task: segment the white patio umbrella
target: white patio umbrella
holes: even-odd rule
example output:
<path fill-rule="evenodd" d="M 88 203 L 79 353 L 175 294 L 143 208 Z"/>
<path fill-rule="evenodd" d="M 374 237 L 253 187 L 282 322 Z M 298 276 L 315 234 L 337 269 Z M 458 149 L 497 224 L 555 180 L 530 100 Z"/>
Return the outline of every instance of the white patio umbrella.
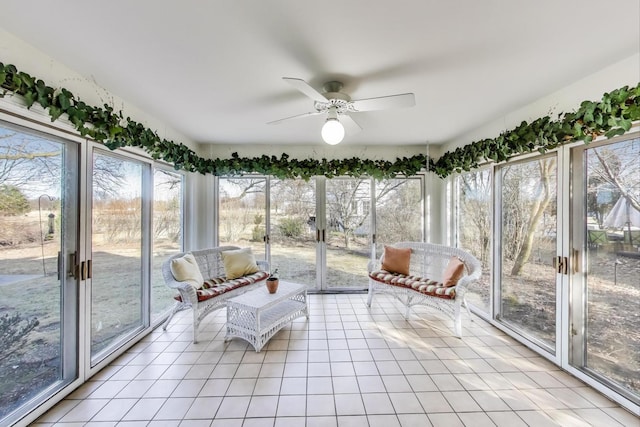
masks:
<path fill-rule="evenodd" d="M 626 197 L 620 197 L 611 210 L 604 219 L 603 224 L 605 226 L 613 228 L 636 227 L 640 227 L 640 211 L 634 208 Z"/>
<path fill-rule="evenodd" d="M 618 228 L 626 228 L 629 232 L 630 243 L 633 243 L 633 237 L 631 233 L 631 228 L 636 227 L 640 228 L 640 211 L 634 208 L 626 197 L 620 197 L 611 210 L 604 219 L 603 225 L 607 227 Z"/>

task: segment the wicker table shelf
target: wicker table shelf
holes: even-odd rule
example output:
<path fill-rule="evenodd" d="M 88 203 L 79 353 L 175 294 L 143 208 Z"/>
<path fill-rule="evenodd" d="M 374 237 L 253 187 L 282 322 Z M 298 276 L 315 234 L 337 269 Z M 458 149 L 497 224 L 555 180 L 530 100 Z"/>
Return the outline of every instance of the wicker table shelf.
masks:
<path fill-rule="evenodd" d="M 233 337 L 238 337 L 250 342 L 258 353 L 268 341 L 272 337 L 287 324 L 296 318 L 303 316 L 308 317 L 307 295 L 306 286 L 280 280 L 278 291 L 273 294 L 269 294 L 265 286 L 227 300 L 227 330 L 225 340 L 229 340 Z"/>

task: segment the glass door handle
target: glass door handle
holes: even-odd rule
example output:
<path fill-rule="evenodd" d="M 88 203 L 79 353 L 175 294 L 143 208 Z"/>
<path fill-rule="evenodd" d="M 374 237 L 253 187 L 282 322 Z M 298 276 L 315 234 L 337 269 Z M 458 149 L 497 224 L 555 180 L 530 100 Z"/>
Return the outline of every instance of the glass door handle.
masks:
<path fill-rule="evenodd" d="M 77 280 L 79 278 L 80 274 L 80 267 L 77 263 L 77 256 L 76 252 L 69 254 L 69 267 L 68 276 L 70 276 Z"/>
<path fill-rule="evenodd" d="M 92 260 L 89 260 L 81 262 L 80 266 L 81 280 L 85 280 L 93 278 L 92 277 Z"/>
<path fill-rule="evenodd" d="M 568 266 L 569 262 L 567 257 L 557 256 L 553 258 L 553 266 L 556 272 L 556 273 L 561 274 L 567 275 L 568 273 Z"/>

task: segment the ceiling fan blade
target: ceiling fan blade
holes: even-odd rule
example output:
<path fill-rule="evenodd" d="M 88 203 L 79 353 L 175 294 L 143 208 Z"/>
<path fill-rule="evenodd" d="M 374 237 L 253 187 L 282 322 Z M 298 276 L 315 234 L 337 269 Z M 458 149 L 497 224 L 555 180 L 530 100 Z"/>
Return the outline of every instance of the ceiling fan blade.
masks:
<path fill-rule="evenodd" d="M 339 119 L 345 128 L 347 134 L 352 135 L 361 131 L 362 127 L 348 114 L 340 114 Z"/>
<path fill-rule="evenodd" d="M 415 97 L 413 93 L 407 93 L 403 94 L 400 94 L 380 97 L 364 99 L 352 101 L 352 105 L 356 112 L 366 111 L 383 110 L 387 109 L 411 107 L 415 106 Z"/>
<path fill-rule="evenodd" d="M 312 112 L 309 112 L 292 116 L 285 118 L 280 119 L 266 123 L 267 124 L 271 125 L 272 124 L 278 124 L 284 121 L 286 121 L 292 119 L 296 119 L 304 117 L 322 114 L 322 112 L 316 111 Z"/>
<path fill-rule="evenodd" d="M 283 79 L 295 88 L 307 96 L 315 101 L 320 102 L 327 102 L 327 98 L 325 97 L 319 92 L 302 79 L 295 78 L 283 77 Z"/>

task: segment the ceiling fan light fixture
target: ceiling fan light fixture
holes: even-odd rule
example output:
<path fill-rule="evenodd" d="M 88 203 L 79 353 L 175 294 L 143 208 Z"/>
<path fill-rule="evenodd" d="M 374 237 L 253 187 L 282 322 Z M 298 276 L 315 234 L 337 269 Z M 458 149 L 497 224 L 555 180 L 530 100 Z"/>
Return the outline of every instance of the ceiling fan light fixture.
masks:
<path fill-rule="evenodd" d="M 331 106 L 328 110 L 328 117 L 323 126 L 321 131 L 321 135 L 323 139 L 327 144 L 332 145 L 336 145 L 340 143 L 343 139 L 345 135 L 345 131 L 344 127 L 338 118 L 337 108 L 335 106 Z"/>
<path fill-rule="evenodd" d="M 276 124 L 288 120 L 328 113 L 327 118 L 322 128 L 321 133 L 322 138 L 327 144 L 334 145 L 338 144 L 344 139 L 345 133 L 344 123 L 349 127 L 350 135 L 363 129 L 351 116 L 350 112 L 360 112 L 382 110 L 394 108 L 411 107 L 415 105 L 415 97 L 413 93 L 406 93 L 354 100 L 347 94 L 342 92 L 343 84 L 338 81 L 329 81 L 323 85 L 324 93 L 321 93 L 302 79 L 287 77 L 282 77 L 285 81 L 297 90 L 314 101 L 314 111 L 309 112 L 269 122 L 267 124 Z M 338 116 L 342 116 L 342 123 Z"/>
<path fill-rule="evenodd" d="M 321 131 L 321 135 L 324 141 L 325 142 L 330 145 L 336 145 L 340 143 L 343 139 L 345 135 L 345 130 L 343 126 L 337 118 L 328 118 L 323 126 Z"/>

